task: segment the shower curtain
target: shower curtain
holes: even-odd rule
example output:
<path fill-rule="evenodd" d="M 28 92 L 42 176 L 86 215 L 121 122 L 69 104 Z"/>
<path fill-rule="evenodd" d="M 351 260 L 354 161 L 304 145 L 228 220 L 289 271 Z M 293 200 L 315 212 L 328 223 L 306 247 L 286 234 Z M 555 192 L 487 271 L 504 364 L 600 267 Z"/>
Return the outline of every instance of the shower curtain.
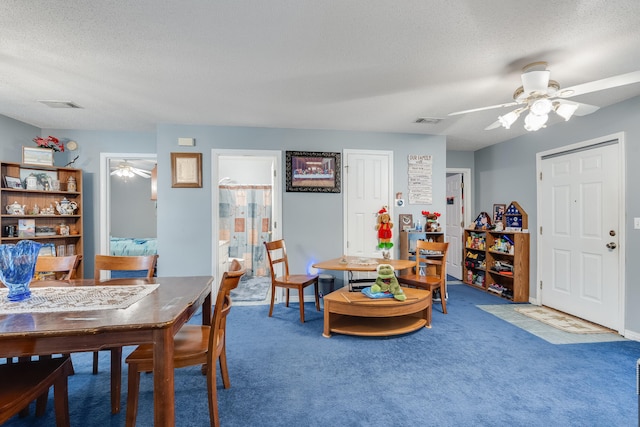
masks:
<path fill-rule="evenodd" d="M 272 216 L 272 187 L 268 185 L 219 185 L 219 217 L 220 221 L 219 228 L 220 240 L 229 240 L 229 258 L 243 258 L 246 272 L 245 277 L 261 277 L 269 274 L 263 241 L 270 241 L 270 236 Z"/>

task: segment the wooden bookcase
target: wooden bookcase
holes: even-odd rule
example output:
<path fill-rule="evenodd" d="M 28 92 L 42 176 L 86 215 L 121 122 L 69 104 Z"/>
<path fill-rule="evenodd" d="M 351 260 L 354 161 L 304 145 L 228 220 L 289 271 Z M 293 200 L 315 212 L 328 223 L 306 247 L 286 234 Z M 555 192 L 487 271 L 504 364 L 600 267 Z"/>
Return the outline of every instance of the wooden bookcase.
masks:
<path fill-rule="evenodd" d="M 516 302 L 529 302 L 529 268 L 530 234 L 516 231 L 468 230 L 464 231 L 465 247 L 464 252 L 463 281 L 467 284 Z M 508 266 L 512 267 L 510 272 Z"/>
<path fill-rule="evenodd" d="M 60 247 L 65 246 L 65 252 L 72 248 L 76 255 L 83 256 L 83 233 L 82 170 L 70 168 L 24 164 L 8 162 L 0 162 L 0 173 L 2 177 L 2 186 L 0 190 L 1 227 L 0 244 L 15 243 L 26 238 L 49 246 L 55 251 Z M 24 183 L 24 177 L 31 174 L 45 176 L 60 182 L 60 188 L 56 190 L 50 188 L 46 189 L 39 184 L 38 189 L 8 188 L 5 177 L 20 178 Z M 60 203 L 64 198 L 77 204 L 77 208 L 73 215 L 60 215 L 56 209 L 56 202 Z M 35 235 L 18 237 L 19 224 L 20 220 L 33 220 L 35 227 Z M 8 214 L 6 207 L 15 203 L 24 206 L 24 214 Z M 76 186 L 76 191 L 67 191 L 67 180 L 71 177 L 75 178 Z M 76 277 L 83 278 L 83 263 L 79 262 Z M 16 231 L 10 237 L 7 231 L 11 228 Z M 37 205 L 40 212 L 35 213 L 33 208 Z M 47 208 L 52 209 L 54 213 L 46 212 Z"/>

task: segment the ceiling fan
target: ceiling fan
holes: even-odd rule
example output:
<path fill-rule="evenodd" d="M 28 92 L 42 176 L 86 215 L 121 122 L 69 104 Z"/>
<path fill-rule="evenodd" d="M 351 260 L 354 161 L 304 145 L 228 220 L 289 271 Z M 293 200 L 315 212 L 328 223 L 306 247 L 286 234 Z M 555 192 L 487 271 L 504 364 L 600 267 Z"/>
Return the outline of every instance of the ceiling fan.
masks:
<path fill-rule="evenodd" d="M 144 178 L 151 178 L 151 172 L 143 169 L 137 168 L 133 166 L 126 160 L 122 161 L 109 175 L 115 175 L 124 178 L 129 178 L 133 177 L 137 175 Z"/>
<path fill-rule="evenodd" d="M 551 110 L 567 122 L 573 115 L 580 116 L 591 114 L 598 110 L 598 106 L 567 100 L 572 97 L 598 91 L 640 82 L 640 71 L 624 74 L 561 89 L 558 82 L 550 79 L 550 71 L 546 69 L 547 62 L 534 62 L 524 67 L 521 77 L 522 85 L 516 89 L 513 95 L 513 102 L 472 109 L 450 113 L 449 116 L 458 115 L 474 112 L 514 106 L 519 106 L 514 110 L 498 117 L 496 121 L 484 129 L 489 130 L 502 126 L 507 129 L 524 113 L 528 112 L 524 120 L 524 128 L 529 131 L 535 131 L 545 127 Z"/>

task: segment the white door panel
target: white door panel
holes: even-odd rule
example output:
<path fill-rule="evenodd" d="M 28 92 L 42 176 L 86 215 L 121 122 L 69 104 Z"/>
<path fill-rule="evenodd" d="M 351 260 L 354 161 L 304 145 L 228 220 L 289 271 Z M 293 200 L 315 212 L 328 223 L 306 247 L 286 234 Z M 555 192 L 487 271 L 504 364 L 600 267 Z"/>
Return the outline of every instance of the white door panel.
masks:
<path fill-rule="evenodd" d="M 463 188 L 462 173 L 447 176 L 446 182 L 446 196 L 448 200 L 453 200 L 453 205 L 447 202 L 446 221 L 445 233 L 447 242 L 449 242 L 449 247 L 447 257 L 447 274 L 452 276 L 458 279 L 462 279 L 462 240 L 464 219 L 463 214 Z"/>
<path fill-rule="evenodd" d="M 378 211 L 385 205 L 393 219 L 391 188 L 393 157 L 392 152 L 382 151 L 375 151 L 345 150 L 344 155 L 345 174 L 343 174 L 345 185 L 345 225 L 346 241 L 345 254 L 362 257 L 382 257 L 381 252 L 378 248 L 377 233 L 375 229 Z M 394 245 L 397 239 L 398 228 L 393 228 Z M 366 276 L 358 277 L 354 274 L 354 278 L 375 277 L 375 274 L 366 274 Z"/>
<path fill-rule="evenodd" d="M 606 244 L 613 243 L 619 247 L 619 183 L 617 174 L 611 172 L 617 170 L 617 143 L 549 158 L 542 161 L 542 200 L 543 206 L 541 219 L 542 233 L 540 237 L 541 253 L 542 304 L 614 329 L 618 329 L 619 287 L 619 248 L 609 249 Z"/>

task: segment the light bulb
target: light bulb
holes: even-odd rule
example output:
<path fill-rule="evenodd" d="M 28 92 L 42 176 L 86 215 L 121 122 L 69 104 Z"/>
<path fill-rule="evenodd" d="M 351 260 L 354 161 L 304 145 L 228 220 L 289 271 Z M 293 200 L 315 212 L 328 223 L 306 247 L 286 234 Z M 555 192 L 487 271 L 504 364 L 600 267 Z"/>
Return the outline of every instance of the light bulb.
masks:
<path fill-rule="evenodd" d="M 548 98 L 543 98 L 535 101 L 531 104 L 530 109 L 531 113 L 539 116 L 546 115 L 550 112 L 553 107 L 552 103 Z"/>
<path fill-rule="evenodd" d="M 500 123 L 504 128 L 509 129 L 512 124 L 516 121 L 519 116 L 519 114 L 514 111 L 508 113 L 503 116 L 499 116 L 498 119 Z"/>
<path fill-rule="evenodd" d="M 558 115 L 562 117 L 565 121 L 568 121 L 572 116 L 576 110 L 577 110 L 578 106 L 577 104 L 569 103 L 560 103 L 560 104 L 556 106 L 555 110 Z"/>
<path fill-rule="evenodd" d="M 527 131 L 536 131 L 544 127 L 548 119 L 548 114 L 541 115 L 537 115 L 529 112 L 525 118 L 525 126 L 524 126 Z"/>

